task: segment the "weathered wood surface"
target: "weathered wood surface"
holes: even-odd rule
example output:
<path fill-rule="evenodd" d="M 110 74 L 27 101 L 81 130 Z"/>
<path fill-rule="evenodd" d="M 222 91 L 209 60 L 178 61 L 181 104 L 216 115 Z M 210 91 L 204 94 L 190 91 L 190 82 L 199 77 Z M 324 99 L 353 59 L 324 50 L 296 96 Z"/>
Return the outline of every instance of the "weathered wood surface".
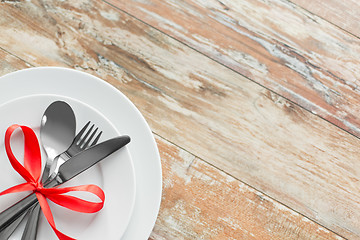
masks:
<path fill-rule="evenodd" d="M 256 82 L 272 90 L 346 130 L 360 137 L 360 121 L 358 117 L 360 112 L 360 100 L 358 87 L 360 71 L 358 67 L 360 60 L 360 39 L 344 31 L 315 15 L 288 1 L 282 0 L 224 0 L 220 1 L 214 0 L 205 1 L 187 0 L 183 1 L 141 0 L 126 1 L 116 0 L 107 0 L 112 4 L 179 40 Z M 354 10 L 345 14 L 358 13 L 360 9 L 353 4 Z M 322 1 L 322 5 L 327 5 L 329 1 Z M 347 0 L 337 8 L 347 4 Z M 359 18 L 359 14 L 354 14 L 354 18 Z M 319 8 L 319 12 L 327 8 Z"/>
<path fill-rule="evenodd" d="M 47 65 L 66 66 L 89 72 L 102 78 L 117 87 L 131 99 L 143 114 L 157 135 L 164 167 L 164 194 L 160 214 L 151 239 L 206 238 L 215 228 L 214 238 L 275 239 L 309 239 L 360 238 L 360 181 L 359 139 L 222 65 L 105 2 L 83 0 L 74 2 L 42 1 L 1 3 L 0 14 L 0 46 L 1 66 L 7 66 L 1 73 L 29 66 L 42 66 Z M 298 74 L 288 75 L 284 74 L 284 61 L 275 60 L 258 44 L 253 44 L 255 50 L 242 58 L 256 57 L 279 63 L 272 66 L 272 73 L 283 74 L 283 81 L 296 81 Z M 345 111 L 355 111 L 357 106 L 347 106 L 345 102 L 338 108 L 344 108 L 339 123 L 350 120 Z M 337 41 L 347 45 L 351 37 L 340 31 L 335 37 L 346 38 Z M 348 89 L 341 97 L 352 99 L 352 104 L 356 103 L 354 91 Z M 319 104 L 321 98 L 314 97 L 309 100 L 308 110 L 314 110 L 311 106 Z M 315 91 L 304 88 L 298 96 L 306 98 Z M 322 23 L 326 26 L 317 26 L 320 32 L 333 25 Z M 326 60 L 328 51 L 317 55 Z M 218 197 L 213 199 L 207 198 L 208 194 Z M 261 70 L 261 64 L 252 71 Z M 272 10 L 273 4 L 269 4 L 268 11 Z M 324 61 L 318 66 L 327 67 Z M 352 69 L 351 74 L 355 75 L 357 70 Z M 357 40 L 352 39 L 351 44 L 356 44 Z M 269 79 L 265 75 L 257 78 Z M 304 24 L 312 26 L 311 21 Z"/>
<path fill-rule="evenodd" d="M 339 27 L 360 38 L 360 2 L 357 0 L 345 0 L 347 1 L 339 0 L 329 0 L 325 1 L 319 0 L 293 0 L 291 1 L 307 10 L 321 17 Z"/>
<path fill-rule="evenodd" d="M 160 213 L 153 232 L 150 239 L 210 239 L 214 240 L 233 239 L 265 239 L 308 239 L 342 239 L 303 216 L 260 193 L 234 178 L 222 172 L 198 158 L 157 136 L 156 140 L 158 144 L 163 166 L 164 191 Z"/>
<path fill-rule="evenodd" d="M 10 54 L 2 49 L 1 50 L 1 45 L 0 48 L 0 76 L 4 75 L 6 74 L 17 70 L 26 68 L 31 67 L 30 64 L 29 64 L 18 58 L 17 57 Z"/>

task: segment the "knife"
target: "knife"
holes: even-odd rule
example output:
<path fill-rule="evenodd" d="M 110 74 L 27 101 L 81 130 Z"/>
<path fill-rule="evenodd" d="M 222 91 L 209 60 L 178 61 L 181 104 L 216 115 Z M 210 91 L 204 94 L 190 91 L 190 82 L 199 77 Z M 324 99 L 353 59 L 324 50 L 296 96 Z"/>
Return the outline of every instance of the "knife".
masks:
<path fill-rule="evenodd" d="M 76 155 L 71 158 L 60 166 L 58 173 L 54 174 L 53 178 L 50 177 L 51 180 L 46 182 L 44 186 L 48 188 L 57 186 L 71 179 L 87 169 L 91 167 L 114 152 L 126 145 L 130 142 L 130 137 L 125 135 L 124 136 L 116 137 L 91 147 Z M 9 225 L 19 217 L 30 207 L 34 205 L 37 201 L 36 195 L 33 193 L 26 197 L 0 213 L 0 231 L 2 231 Z"/>

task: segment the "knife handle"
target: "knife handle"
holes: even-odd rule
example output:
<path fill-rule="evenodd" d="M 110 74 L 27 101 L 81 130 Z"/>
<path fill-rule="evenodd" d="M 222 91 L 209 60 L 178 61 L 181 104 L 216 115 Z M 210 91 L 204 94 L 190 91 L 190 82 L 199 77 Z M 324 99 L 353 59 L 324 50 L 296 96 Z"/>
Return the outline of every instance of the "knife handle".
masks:
<path fill-rule="evenodd" d="M 10 237 L 16 229 L 28 214 L 28 212 L 24 213 L 22 215 L 9 225 L 2 231 L 0 231 L 0 239 L 9 239 Z"/>
<path fill-rule="evenodd" d="M 23 214 L 30 207 L 37 203 L 37 198 L 35 193 L 33 193 L 6 209 L 2 212 L 0 214 L 0 232 L 4 231 L 7 227 Z M 45 187 L 53 187 L 57 185 L 58 185 L 57 179 L 55 178 L 47 184 L 46 183 Z"/>

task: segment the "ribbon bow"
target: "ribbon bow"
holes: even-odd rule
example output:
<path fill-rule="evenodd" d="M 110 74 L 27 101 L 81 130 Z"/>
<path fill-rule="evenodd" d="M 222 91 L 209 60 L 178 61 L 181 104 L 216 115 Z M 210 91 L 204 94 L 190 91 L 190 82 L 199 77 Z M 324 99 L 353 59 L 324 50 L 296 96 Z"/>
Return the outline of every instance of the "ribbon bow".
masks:
<path fill-rule="evenodd" d="M 24 179 L 26 182 L 12 187 L 4 191 L 0 192 L 0 196 L 11 193 L 26 191 L 33 191 L 36 195 L 42 210 L 48 222 L 60 240 L 74 240 L 74 239 L 57 230 L 52 213 L 46 198 L 59 205 L 77 212 L 90 213 L 96 212 L 102 209 L 105 201 L 105 195 L 102 189 L 95 185 L 84 185 L 72 187 L 58 188 L 44 188 L 39 180 L 41 173 L 41 156 L 40 147 L 36 135 L 32 129 L 28 127 L 14 124 L 8 128 L 5 134 L 5 147 L 7 155 L 12 166 Z M 18 161 L 11 150 L 10 141 L 11 135 L 17 128 L 21 128 L 24 136 L 24 166 Z M 73 191 L 85 191 L 96 195 L 100 200 L 100 202 L 90 202 L 73 196 L 65 195 L 64 194 Z"/>

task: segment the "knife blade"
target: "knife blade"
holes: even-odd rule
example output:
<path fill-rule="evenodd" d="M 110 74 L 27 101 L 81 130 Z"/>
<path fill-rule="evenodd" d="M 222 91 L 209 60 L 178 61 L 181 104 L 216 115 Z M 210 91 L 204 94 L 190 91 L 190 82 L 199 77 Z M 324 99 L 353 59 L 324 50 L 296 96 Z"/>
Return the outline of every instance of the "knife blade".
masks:
<path fill-rule="evenodd" d="M 58 172 L 51 181 L 45 183 L 45 188 L 54 187 L 59 185 L 71 179 L 87 169 L 91 167 L 114 152 L 118 150 L 126 145 L 130 142 L 130 137 L 125 135 L 124 136 L 116 137 L 103 142 L 96 145 L 87 149 L 80 153 L 74 156 L 67 161 L 60 167 Z M 22 216 L 22 213 L 35 204 L 37 201 L 36 195 L 33 193 L 16 203 L 0 213 L 0 231 L 4 230 L 4 229 L 19 217 Z"/>
<path fill-rule="evenodd" d="M 58 172 L 56 176 L 52 176 L 57 183 L 55 184 L 57 185 L 67 181 L 89 168 L 104 158 L 108 156 L 118 149 L 118 146 L 124 146 L 130 142 L 130 136 L 122 136 L 120 137 L 114 138 L 106 141 L 102 143 L 89 148 L 81 153 L 76 155 L 61 165 Z M 45 184 L 46 188 L 48 186 Z"/>

